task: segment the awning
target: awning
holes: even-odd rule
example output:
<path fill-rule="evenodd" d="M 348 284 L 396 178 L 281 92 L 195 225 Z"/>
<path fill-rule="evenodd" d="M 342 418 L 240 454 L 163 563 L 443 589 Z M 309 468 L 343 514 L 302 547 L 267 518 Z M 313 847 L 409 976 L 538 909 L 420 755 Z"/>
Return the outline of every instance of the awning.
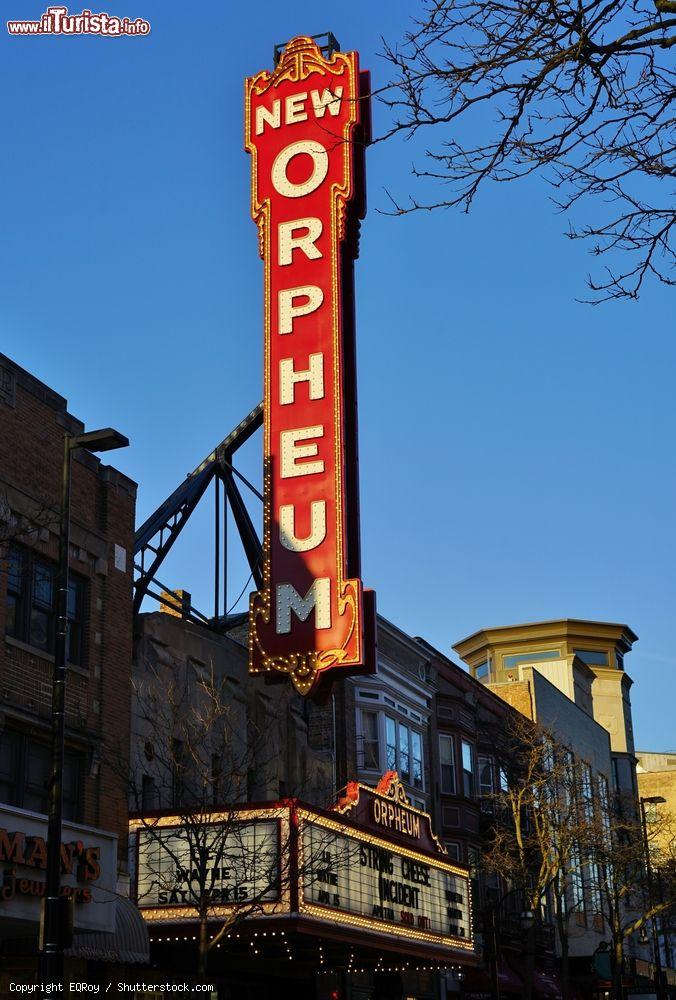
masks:
<path fill-rule="evenodd" d="M 552 970 L 546 970 L 536 967 L 533 971 L 533 996 L 541 1000 L 563 1000 L 563 994 L 559 978 L 556 972 Z M 525 979 L 526 974 L 525 963 L 510 959 L 515 962 L 516 970 L 521 978 Z"/>
<path fill-rule="evenodd" d="M 493 995 L 491 976 L 489 971 L 483 968 L 471 968 L 463 969 L 462 989 L 464 993 Z M 502 966 L 498 972 L 499 991 L 501 995 L 512 994 L 521 997 L 523 990 L 522 980 L 507 966 Z"/>
<path fill-rule="evenodd" d="M 551 1000 L 562 1000 L 563 994 L 557 974 L 553 972 L 548 972 L 536 969 L 534 972 L 533 982 L 535 995 L 547 1000 L 548 997 Z"/>
<path fill-rule="evenodd" d="M 65 956 L 90 960 L 117 963 L 149 964 L 149 939 L 147 925 L 136 906 L 129 899 L 119 896 L 116 900 L 115 929 L 114 933 L 78 933 L 74 934 L 72 947 L 65 952 Z"/>

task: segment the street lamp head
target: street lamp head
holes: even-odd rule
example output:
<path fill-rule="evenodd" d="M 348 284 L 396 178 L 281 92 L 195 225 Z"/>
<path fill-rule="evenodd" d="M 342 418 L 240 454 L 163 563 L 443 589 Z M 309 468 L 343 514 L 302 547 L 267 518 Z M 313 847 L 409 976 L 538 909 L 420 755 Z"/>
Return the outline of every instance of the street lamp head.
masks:
<path fill-rule="evenodd" d="M 92 452 L 101 452 L 119 449 L 129 445 L 129 439 L 117 431 L 111 428 L 104 428 L 69 437 L 69 447 L 71 451 L 82 446 Z"/>
<path fill-rule="evenodd" d="M 663 796 L 657 795 L 653 796 L 647 797 L 640 797 L 640 802 L 643 804 L 654 804 L 652 805 L 662 804 L 666 803 L 666 799 Z"/>

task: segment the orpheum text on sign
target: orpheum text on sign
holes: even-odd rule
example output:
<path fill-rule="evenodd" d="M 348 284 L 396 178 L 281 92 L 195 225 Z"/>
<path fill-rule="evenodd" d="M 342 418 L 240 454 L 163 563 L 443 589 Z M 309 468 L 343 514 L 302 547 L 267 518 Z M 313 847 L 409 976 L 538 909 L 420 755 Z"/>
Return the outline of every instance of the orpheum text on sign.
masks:
<path fill-rule="evenodd" d="M 336 53 L 326 59 L 311 38 L 299 37 L 288 43 L 277 67 L 246 80 L 246 148 L 252 155 L 252 215 L 258 226 L 260 252 L 264 262 L 264 588 L 251 596 L 249 618 L 250 671 L 255 674 L 288 675 L 300 693 L 325 696 L 335 674 L 371 670 L 374 658 L 375 606 L 373 595 L 363 591 L 360 575 L 358 508 L 353 269 L 360 219 L 364 214 L 364 150 L 368 135 L 368 78 L 359 71 L 357 53 Z"/>

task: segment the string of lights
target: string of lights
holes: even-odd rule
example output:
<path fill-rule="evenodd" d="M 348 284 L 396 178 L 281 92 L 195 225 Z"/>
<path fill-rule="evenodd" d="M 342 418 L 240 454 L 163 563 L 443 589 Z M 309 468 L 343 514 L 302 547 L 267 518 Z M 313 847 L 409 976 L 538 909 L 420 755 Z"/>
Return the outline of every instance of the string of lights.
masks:
<path fill-rule="evenodd" d="M 319 964 L 318 975 L 331 976 L 345 968 L 348 973 L 370 973 L 374 974 L 400 972 L 420 972 L 425 971 L 454 973 L 456 979 L 461 980 L 464 974 L 463 966 L 455 964 L 434 963 L 420 965 L 409 962 L 399 963 L 395 965 L 385 965 L 383 957 L 379 957 L 375 965 L 355 964 L 355 954 L 352 950 L 349 955 L 347 966 L 337 965 L 327 968 L 323 944 L 318 945 L 319 953 Z M 247 940 L 254 955 L 260 954 L 262 942 L 257 938 L 278 938 L 283 946 L 288 960 L 294 960 L 288 935 L 282 930 L 255 932 L 251 935 L 231 932 L 225 935 L 226 938 Z M 180 935 L 152 936 L 150 940 L 157 943 L 188 942 L 197 942 L 197 935 Z M 221 948 L 220 941 L 215 947 Z M 210 941 L 214 939 L 215 935 L 211 935 Z"/>

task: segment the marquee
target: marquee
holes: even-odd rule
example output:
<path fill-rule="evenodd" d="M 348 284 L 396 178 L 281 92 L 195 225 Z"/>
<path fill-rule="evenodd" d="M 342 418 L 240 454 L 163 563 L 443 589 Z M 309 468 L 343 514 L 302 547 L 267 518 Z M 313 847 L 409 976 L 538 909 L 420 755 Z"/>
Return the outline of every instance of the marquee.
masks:
<path fill-rule="evenodd" d="M 472 952 L 471 891 L 467 868 L 451 861 L 432 833 L 429 816 L 411 806 L 395 773 L 390 772 L 376 789 L 354 783 L 333 810 L 321 810 L 292 799 L 265 809 L 244 806 L 233 813 L 205 815 L 203 829 L 188 831 L 177 816 L 145 817 L 131 821 L 131 832 L 136 841 L 136 899 L 144 918 L 151 922 L 169 923 L 194 919 L 198 916 L 200 885 L 209 887 L 208 919 L 219 920 L 236 910 L 248 919 L 293 919 L 299 927 L 325 934 L 335 928 L 427 946 L 444 955 Z M 208 854 L 208 867 L 197 874 L 192 856 L 197 844 Z M 382 816 L 392 817 L 393 827 L 390 832 L 381 825 Z"/>

